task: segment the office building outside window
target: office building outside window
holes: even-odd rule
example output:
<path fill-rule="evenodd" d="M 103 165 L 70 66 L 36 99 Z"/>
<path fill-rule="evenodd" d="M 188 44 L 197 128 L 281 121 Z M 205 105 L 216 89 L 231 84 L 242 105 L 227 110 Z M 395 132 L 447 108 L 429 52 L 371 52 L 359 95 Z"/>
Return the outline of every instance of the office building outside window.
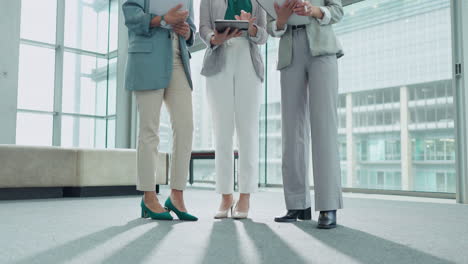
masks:
<path fill-rule="evenodd" d="M 340 159 L 342 170 L 343 187 L 438 192 L 455 192 L 455 155 L 454 110 L 452 86 L 450 4 L 450 0 L 427 0 L 415 1 L 393 0 L 368 0 L 345 7 L 345 18 L 334 28 L 345 49 L 345 56 L 339 60 L 340 84 L 338 106 L 338 124 Z M 276 67 L 279 40 L 271 37 L 266 47 L 265 60 L 266 69 L 265 98 L 261 113 L 261 141 L 260 167 L 262 172 L 266 168 L 265 178 L 259 179 L 261 184 L 281 184 L 281 132 L 280 75 Z M 207 126 L 198 120 L 198 130 L 211 133 Z M 191 65 L 201 64 L 203 56 L 196 54 Z M 201 97 L 194 105 L 206 105 L 206 99 Z M 195 89 L 203 90 L 202 77 Z M 209 148 L 210 144 L 199 145 Z"/>

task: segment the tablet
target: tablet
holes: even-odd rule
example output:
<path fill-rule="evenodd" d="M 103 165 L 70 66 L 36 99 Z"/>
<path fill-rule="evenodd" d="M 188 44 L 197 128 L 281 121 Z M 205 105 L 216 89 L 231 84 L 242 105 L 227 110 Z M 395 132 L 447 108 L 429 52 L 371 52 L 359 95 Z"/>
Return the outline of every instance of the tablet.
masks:
<path fill-rule="evenodd" d="M 181 9 L 179 10 L 183 11 L 187 11 L 191 9 L 190 8 L 191 0 L 173 0 L 169 1 L 165 0 L 149 0 L 149 12 L 153 14 L 161 16 L 161 15 L 165 15 L 169 10 L 173 8 L 179 4 L 183 5 Z"/>
<path fill-rule="evenodd" d="M 249 27 L 249 22 L 244 20 L 221 20 L 219 19 L 215 21 L 215 26 L 216 30 L 220 33 L 224 32 L 227 28 L 231 28 L 231 30 L 236 29 L 238 29 L 242 31 L 247 31 Z"/>
<path fill-rule="evenodd" d="M 287 0 L 257 0 L 258 4 L 265 10 L 267 14 L 275 19 L 277 18 L 277 15 L 275 10 L 274 5 L 275 2 L 279 4 L 280 6 Z M 311 18 L 306 16 L 300 16 L 296 14 L 292 14 L 288 20 L 287 24 L 290 25 L 303 25 L 310 24 L 311 22 Z M 305 1 L 303 0 L 298 0 L 301 1 Z"/>

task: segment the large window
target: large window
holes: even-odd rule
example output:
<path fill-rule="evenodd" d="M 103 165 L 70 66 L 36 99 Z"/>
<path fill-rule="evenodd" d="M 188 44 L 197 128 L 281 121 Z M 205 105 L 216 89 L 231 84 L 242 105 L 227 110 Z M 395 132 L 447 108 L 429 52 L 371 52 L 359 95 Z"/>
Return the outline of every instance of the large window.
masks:
<path fill-rule="evenodd" d="M 347 138 L 352 138 L 353 145 L 348 144 L 346 153 L 352 153 L 352 157 L 347 157 L 346 167 L 347 171 L 347 187 L 399 190 L 409 190 L 437 192 L 454 192 L 455 188 L 454 174 L 455 168 L 453 96 L 452 87 L 450 4 L 450 0 L 425 0 L 415 1 L 393 0 L 367 0 L 346 7 L 343 21 L 333 26 L 345 49 L 345 57 L 339 60 L 340 78 L 340 94 L 345 94 L 352 98 L 352 106 L 346 108 L 352 116 L 351 124 L 346 130 Z"/>
<path fill-rule="evenodd" d="M 86 147 L 113 147 L 115 134 L 115 69 L 116 59 L 113 51 L 117 50 L 117 20 L 118 0 L 112 0 L 22 0 L 21 21 L 21 36 L 18 99 L 17 132 L 17 144 Z"/>
<path fill-rule="evenodd" d="M 345 49 L 345 56 L 339 60 L 340 84 L 338 106 L 339 145 L 343 186 L 358 188 L 428 191 L 433 192 L 455 192 L 455 146 L 453 93 L 452 88 L 450 0 L 424 0 L 416 1 L 394 0 L 367 0 L 345 7 L 345 18 L 333 27 Z M 279 40 L 271 37 L 265 47 L 266 83 L 261 115 L 260 154 L 260 168 L 267 171 L 259 183 L 281 184 L 281 138 L 280 75 L 276 67 Z M 206 131 L 210 134 L 209 124 L 201 117 L 207 114 L 201 114 L 196 119 L 197 131 Z M 196 146 L 210 147 L 210 135 L 196 135 Z M 204 84 L 199 74 L 199 69 L 195 69 L 196 89 L 203 94 Z M 201 62 L 204 51 L 197 51 L 191 64 L 196 68 Z M 206 105 L 204 97 L 196 97 L 195 104 Z"/>

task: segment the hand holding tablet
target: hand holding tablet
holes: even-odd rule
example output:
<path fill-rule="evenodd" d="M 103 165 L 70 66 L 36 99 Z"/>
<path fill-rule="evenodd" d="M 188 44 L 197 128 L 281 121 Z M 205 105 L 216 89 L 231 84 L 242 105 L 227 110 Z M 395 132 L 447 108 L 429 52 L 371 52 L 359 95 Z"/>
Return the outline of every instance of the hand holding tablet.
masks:
<path fill-rule="evenodd" d="M 248 32 L 250 36 L 256 36 L 257 32 L 257 27 L 253 25 L 256 20 L 256 18 L 251 15 L 253 14 L 243 11 L 245 10 L 241 10 L 241 14 L 235 16 L 236 20 L 241 21 L 247 21 L 248 23 Z"/>
<path fill-rule="evenodd" d="M 211 45 L 216 46 L 221 45 L 226 41 L 232 38 L 239 37 L 243 34 L 242 33 L 238 28 L 225 27 L 227 28 L 222 28 L 223 30 L 224 31 L 220 32 L 216 29 L 215 28 L 215 32 L 210 41 Z M 215 21 L 215 25 L 216 23 L 218 21 Z M 221 23 L 221 19 L 220 22 L 218 23 Z M 231 22 L 230 19 L 229 22 Z"/>

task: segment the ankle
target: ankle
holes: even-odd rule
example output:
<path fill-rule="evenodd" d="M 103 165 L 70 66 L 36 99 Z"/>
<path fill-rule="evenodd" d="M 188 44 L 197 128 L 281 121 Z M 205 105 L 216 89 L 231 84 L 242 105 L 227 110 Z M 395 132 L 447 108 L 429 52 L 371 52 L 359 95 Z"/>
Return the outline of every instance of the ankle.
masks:
<path fill-rule="evenodd" d="M 183 200 L 183 191 L 172 189 L 171 192 L 170 196 L 171 200 Z"/>
<path fill-rule="evenodd" d="M 223 194 L 222 197 L 222 202 L 228 203 L 233 201 L 233 195 L 231 194 Z"/>
<path fill-rule="evenodd" d="M 143 198 L 145 202 L 158 201 L 157 195 L 155 191 L 151 192 L 144 192 Z"/>
<path fill-rule="evenodd" d="M 242 202 L 249 203 L 250 199 L 250 194 L 247 194 L 241 193 L 239 197 L 239 202 Z"/>

